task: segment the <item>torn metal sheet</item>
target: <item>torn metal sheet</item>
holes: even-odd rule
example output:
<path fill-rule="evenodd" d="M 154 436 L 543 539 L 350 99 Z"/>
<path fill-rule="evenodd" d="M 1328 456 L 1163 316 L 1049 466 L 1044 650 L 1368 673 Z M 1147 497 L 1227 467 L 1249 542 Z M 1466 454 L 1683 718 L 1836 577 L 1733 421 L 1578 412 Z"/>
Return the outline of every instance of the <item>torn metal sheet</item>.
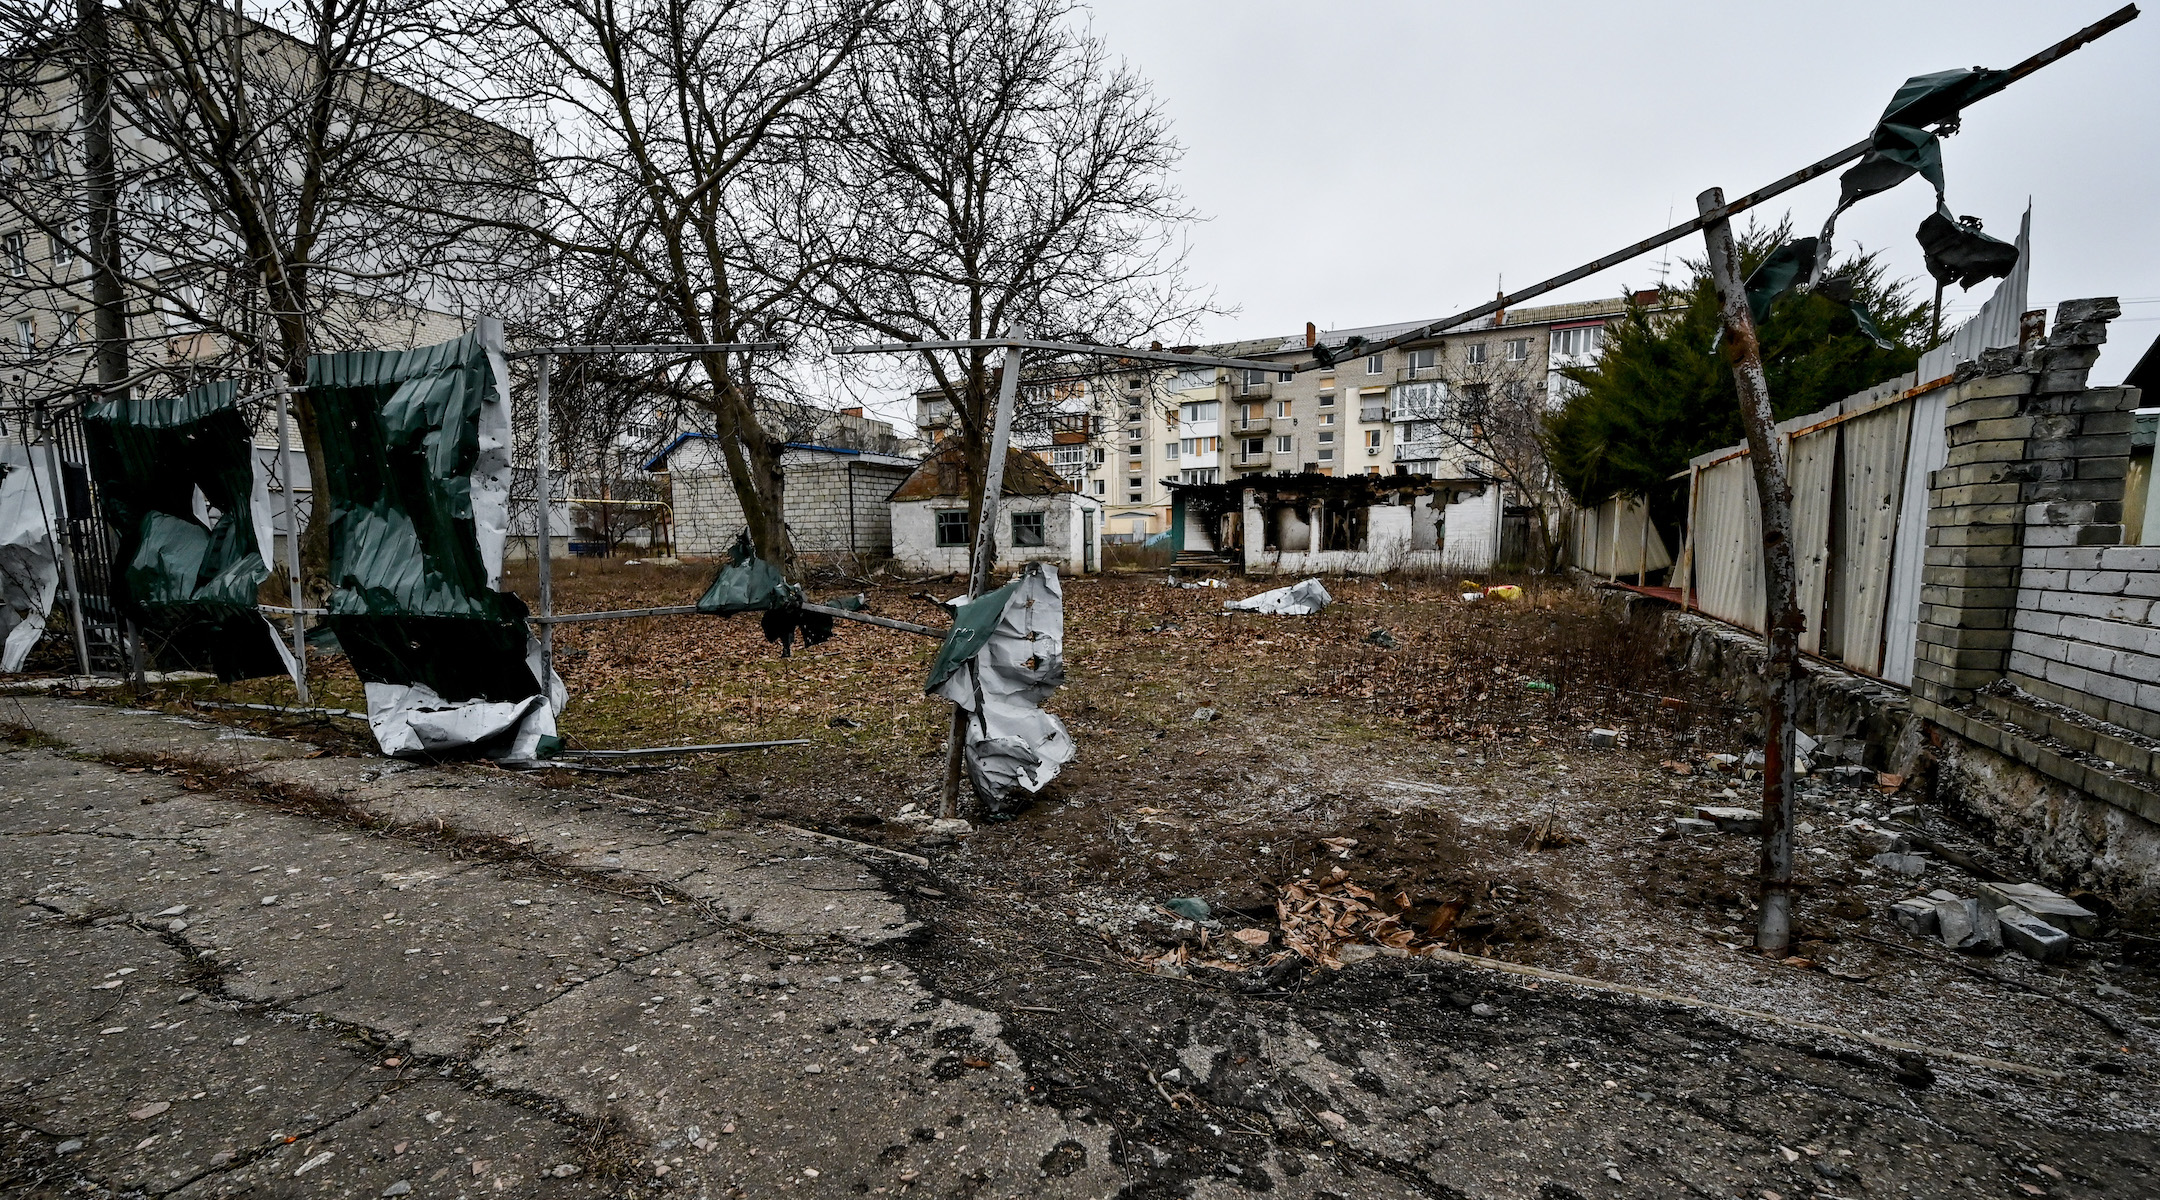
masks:
<path fill-rule="evenodd" d="M 560 680 L 542 664 L 521 599 L 498 589 L 508 506 L 509 395 L 500 321 L 483 317 L 474 331 L 454 341 L 403 351 L 316 355 L 308 361 L 309 387 L 327 471 L 321 488 L 331 516 L 329 627 L 368 689 L 371 725 L 385 753 L 470 753 L 522 762 L 556 749 L 554 717 L 566 699 Z"/>
<path fill-rule="evenodd" d="M 800 632 L 805 649 L 830 639 L 835 631 L 831 614 L 804 611 L 805 594 L 801 588 L 786 581 L 777 567 L 757 556 L 747 531 L 738 535 L 729 557 L 696 605 L 697 612 L 722 616 L 751 612 L 762 612 L 761 627 L 766 640 L 780 644 L 784 658 L 791 654 L 796 632 Z"/>
<path fill-rule="evenodd" d="M 0 440 L 0 628 L 5 630 L 4 644 L 0 644 L 0 671 L 17 672 L 42 634 L 58 588 L 59 565 L 54 552 L 54 530 L 61 514 L 56 511 L 61 502 L 41 482 L 55 477 L 52 446 L 29 447 L 15 440 Z"/>
<path fill-rule="evenodd" d="M 1227 601 L 1224 606 L 1226 610 L 1251 612 L 1267 615 L 1308 615 L 1319 612 L 1332 601 L 1332 597 L 1316 577 L 1239 600 Z"/>
<path fill-rule="evenodd" d="M 1018 791 L 1038 792 L 1077 754 L 1075 744 L 1060 718 L 1038 707 L 1064 682 L 1062 594 L 1053 565 L 1032 562 L 1009 584 L 957 608 L 953 629 L 935 661 L 926 692 L 942 696 L 968 712 L 965 759 L 973 783 L 993 815 L 1012 810 Z"/>
<path fill-rule="evenodd" d="M 226 682 L 296 671 L 277 631 L 257 609 L 258 591 L 271 569 L 262 535 L 270 516 L 236 383 L 224 381 L 191 389 L 177 397 L 104 399 L 84 408 L 83 424 L 89 464 L 103 514 L 116 533 L 111 590 L 113 607 L 142 630 L 153 665 L 163 670 L 210 669 Z"/>

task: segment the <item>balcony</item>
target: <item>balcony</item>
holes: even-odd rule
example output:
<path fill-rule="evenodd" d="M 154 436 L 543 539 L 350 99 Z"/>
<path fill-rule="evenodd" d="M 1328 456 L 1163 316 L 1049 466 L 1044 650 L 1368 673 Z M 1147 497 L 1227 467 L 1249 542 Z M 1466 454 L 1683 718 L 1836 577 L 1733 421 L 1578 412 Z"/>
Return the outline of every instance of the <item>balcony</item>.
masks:
<path fill-rule="evenodd" d="M 1230 431 L 1233 436 L 1258 436 L 1277 431 L 1287 432 L 1291 428 L 1293 419 L 1281 417 L 1272 418 L 1268 417 L 1254 418 L 1238 417 L 1230 423 Z"/>
<path fill-rule="evenodd" d="M 1370 406 L 1361 408 L 1359 418 L 1361 422 L 1373 423 L 1386 422 L 1390 420 L 1390 411 L 1385 405 L 1380 406 Z"/>
<path fill-rule="evenodd" d="M 1240 451 L 1230 456 L 1231 466 L 1237 470 L 1267 469 L 1273 465 L 1274 455 L 1265 451 L 1255 454 Z"/>
<path fill-rule="evenodd" d="M 1397 369 L 1395 373 L 1396 382 L 1403 383 L 1438 380 L 1441 372 L 1437 366 L 1415 367 L 1406 366 Z"/>
<path fill-rule="evenodd" d="M 1272 382 L 1250 383 L 1241 382 L 1234 387 L 1233 400 L 1263 400 L 1272 398 Z"/>

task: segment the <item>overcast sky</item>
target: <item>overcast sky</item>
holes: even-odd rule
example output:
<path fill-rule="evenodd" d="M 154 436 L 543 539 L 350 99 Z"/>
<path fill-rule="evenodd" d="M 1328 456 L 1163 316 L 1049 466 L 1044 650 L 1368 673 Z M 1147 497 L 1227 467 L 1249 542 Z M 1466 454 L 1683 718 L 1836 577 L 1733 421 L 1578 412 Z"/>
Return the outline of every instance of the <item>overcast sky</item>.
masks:
<path fill-rule="evenodd" d="M 1642 238 L 1692 214 L 1695 194 L 1714 184 L 1737 196 L 1864 137 L 1895 88 L 1909 75 L 1962 66 L 2006 67 L 2120 7 L 2114 0 L 2037 4 L 1976 0 L 1923 4 L 1825 0 L 1779 5 L 1637 0 L 1626 3 L 1467 4 L 1250 0 L 1089 0 L 1087 18 L 1104 42 L 1151 80 L 1186 151 L 1177 182 L 1205 220 L 1190 231 L 1190 277 L 1233 311 L 1199 331 L 1208 341 L 1436 317 L 1492 297 L 1498 277 L 1515 289 Z M 1944 142 L 1949 205 L 2008 241 L 2029 196 L 2035 212 L 2030 299 L 2035 307 L 2079 296 L 2120 295 L 2126 310 L 2094 379 L 2115 382 L 2160 330 L 2160 13 L 2148 15 L 1967 111 L 1964 132 Z M 1917 178 L 1841 217 L 1840 248 L 1884 246 L 1897 273 L 1926 279 L 1912 232 L 1932 208 L 1932 192 Z M 1656 254 L 1565 288 L 1554 300 L 1591 298 L 1657 282 Z M 1835 200 L 1834 179 L 1789 192 L 1766 208 L 1813 230 Z M 1994 283 L 1964 296 L 1951 287 L 1951 314 L 1975 310 Z M 1672 247 L 1673 258 L 1700 253 L 1694 237 Z"/>

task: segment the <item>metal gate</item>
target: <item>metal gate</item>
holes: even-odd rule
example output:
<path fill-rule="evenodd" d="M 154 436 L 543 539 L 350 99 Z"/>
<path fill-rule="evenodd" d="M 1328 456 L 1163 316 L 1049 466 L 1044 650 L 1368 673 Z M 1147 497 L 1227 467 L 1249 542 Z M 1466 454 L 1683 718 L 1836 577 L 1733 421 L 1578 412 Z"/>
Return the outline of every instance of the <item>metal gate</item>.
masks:
<path fill-rule="evenodd" d="M 92 671 L 123 672 L 126 658 L 122 626 L 110 602 L 110 566 L 115 539 L 100 512 L 88 465 L 81 406 L 74 406 L 49 416 L 41 402 L 36 412 L 34 429 L 22 431 L 56 447 L 59 460 L 58 519 L 55 531 L 72 563 Z M 70 607 L 65 573 L 48 625 L 47 637 L 60 639 L 68 659 L 74 657 Z"/>

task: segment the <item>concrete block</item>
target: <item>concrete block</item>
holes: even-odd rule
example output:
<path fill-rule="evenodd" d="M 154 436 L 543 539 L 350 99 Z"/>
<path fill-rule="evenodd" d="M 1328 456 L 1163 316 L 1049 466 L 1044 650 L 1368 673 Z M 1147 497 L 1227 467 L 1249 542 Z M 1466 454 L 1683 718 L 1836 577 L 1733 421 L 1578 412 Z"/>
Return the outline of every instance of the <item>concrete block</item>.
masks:
<path fill-rule="evenodd" d="M 2012 905 L 2029 913 L 2066 933 L 2085 938 L 2096 937 L 2100 932 L 2098 915 L 2055 891 L 2037 883 L 1978 883 L 1975 890 L 1998 906 Z"/>
<path fill-rule="evenodd" d="M 1696 806 L 1694 810 L 1696 818 L 1713 822 L 1722 832 L 1755 835 L 1760 833 L 1762 817 L 1760 811 L 1732 806 L 1706 806 Z"/>
<path fill-rule="evenodd" d="M 1915 878 L 1923 874 L 1931 862 L 1925 855 L 1913 853 L 1883 852 L 1873 856 L 1869 861 L 1876 867 L 1904 877 Z"/>
<path fill-rule="evenodd" d="M 1682 837 L 1697 837 L 1714 835 L 1721 831 L 1715 822 L 1698 818 L 1677 818 L 1674 822 L 1675 831 Z"/>
<path fill-rule="evenodd" d="M 1995 914 L 1995 908 L 1976 898 L 1958 898 L 1953 900 L 1938 900 L 1936 904 L 1938 919 L 1938 938 L 1944 946 L 1964 953 L 1991 954 L 2001 951 L 2003 942 L 2000 923 Z"/>
<path fill-rule="evenodd" d="M 1947 400 L 1946 409 L 1964 403 L 1996 397 L 2016 397 L 2031 394 L 2035 383 L 2035 375 L 2028 372 L 2014 372 L 2000 375 L 1977 377 L 1957 385 Z"/>
<path fill-rule="evenodd" d="M 2036 961 L 2047 962 L 2056 961 L 2066 957 L 2071 940 L 2069 935 L 2018 907 L 2005 905 L 1995 911 L 2002 941 L 2009 947 Z"/>
<path fill-rule="evenodd" d="M 1932 938 L 1938 936 L 1939 923 L 1936 905 L 1931 901 L 1924 898 L 1911 898 L 1893 903 L 1889 908 L 1888 915 L 1903 930 L 1913 937 Z"/>

